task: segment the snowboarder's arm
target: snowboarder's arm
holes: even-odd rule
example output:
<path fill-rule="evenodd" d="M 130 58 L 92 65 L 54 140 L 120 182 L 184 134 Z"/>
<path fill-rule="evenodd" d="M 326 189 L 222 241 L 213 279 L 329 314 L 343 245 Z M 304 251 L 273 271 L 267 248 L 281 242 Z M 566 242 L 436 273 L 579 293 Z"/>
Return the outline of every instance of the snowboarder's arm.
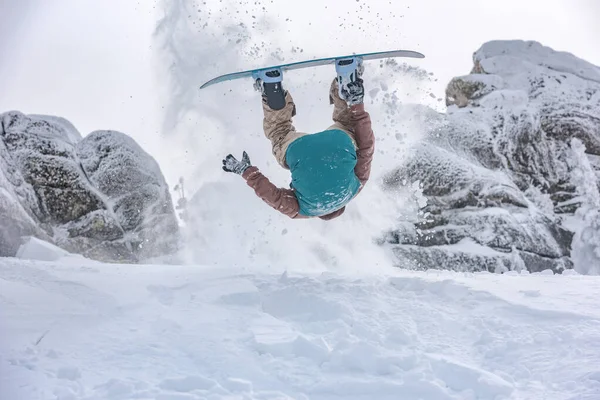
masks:
<path fill-rule="evenodd" d="M 281 188 L 277 187 L 268 180 L 254 165 L 245 170 L 242 176 L 246 181 L 248 185 L 254 189 L 256 195 L 276 210 L 293 219 L 307 218 L 299 214 L 299 205 L 293 190 Z"/>
<path fill-rule="evenodd" d="M 305 219 L 310 217 L 304 216 L 299 214 L 299 204 L 293 190 L 281 188 L 277 187 L 273 184 L 259 171 L 257 167 L 251 166 L 242 175 L 248 185 L 254 189 L 256 194 L 264 201 L 272 207 L 287 216 L 293 219 Z M 338 217 L 344 213 L 346 207 L 324 216 L 320 216 L 319 218 L 327 221 Z"/>
<path fill-rule="evenodd" d="M 364 108 L 364 104 L 351 105 L 350 109 L 352 113 L 352 119 L 355 136 L 357 144 L 357 163 L 354 170 L 362 186 L 364 186 L 370 177 L 371 165 L 374 153 L 375 141 L 374 134 L 372 130 L 370 117 Z"/>

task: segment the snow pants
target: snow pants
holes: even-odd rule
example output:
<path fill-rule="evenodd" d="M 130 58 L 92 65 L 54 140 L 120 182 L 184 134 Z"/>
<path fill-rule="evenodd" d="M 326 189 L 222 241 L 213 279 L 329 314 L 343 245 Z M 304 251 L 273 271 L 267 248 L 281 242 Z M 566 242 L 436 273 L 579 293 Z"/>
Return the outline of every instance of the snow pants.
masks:
<path fill-rule="evenodd" d="M 306 133 L 298 132 L 292 124 L 292 119 L 296 114 L 296 107 L 291 95 L 288 90 L 286 93 L 286 104 L 283 109 L 277 110 L 271 109 L 263 99 L 263 109 L 264 113 L 263 128 L 265 135 L 271 142 L 272 146 L 272 152 L 280 165 L 285 169 L 289 169 L 286 160 L 286 154 L 288 146 L 297 139 L 307 134 Z M 331 85 L 329 94 L 330 104 L 334 104 L 333 117 L 334 124 L 325 130 L 340 129 L 349 135 L 356 148 L 356 141 L 352 124 L 352 115 L 350 109 L 345 101 L 339 97 L 338 86 L 337 80 L 335 78 Z"/>

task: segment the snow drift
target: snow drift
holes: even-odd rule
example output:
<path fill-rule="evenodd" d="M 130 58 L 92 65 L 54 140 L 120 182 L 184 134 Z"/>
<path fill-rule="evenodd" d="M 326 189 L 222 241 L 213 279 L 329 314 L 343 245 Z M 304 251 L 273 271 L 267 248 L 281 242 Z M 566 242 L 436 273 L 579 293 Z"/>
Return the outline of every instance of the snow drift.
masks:
<path fill-rule="evenodd" d="M 119 266 L 62 259 L 52 263 L 5 259 L 0 262 L 0 311 L 2 315 L 0 350 L 0 399 L 111 400 L 140 399 L 172 400 L 231 399 L 265 400 L 296 399 L 335 400 L 405 399 L 442 400 L 597 399 L 600 391 L 600 312 L 597 306 L 600 279 L 581 275 L 460 273 L 444 271 L 422 272 L 389 268 L 385 274 L 366 268 L 361 273 L 331 273 L 323 263 L 319 272 L 281 273 L 285 266 L 267 271 L 256 267 L 253 271 L 230 267 L 142 265 Z"/>

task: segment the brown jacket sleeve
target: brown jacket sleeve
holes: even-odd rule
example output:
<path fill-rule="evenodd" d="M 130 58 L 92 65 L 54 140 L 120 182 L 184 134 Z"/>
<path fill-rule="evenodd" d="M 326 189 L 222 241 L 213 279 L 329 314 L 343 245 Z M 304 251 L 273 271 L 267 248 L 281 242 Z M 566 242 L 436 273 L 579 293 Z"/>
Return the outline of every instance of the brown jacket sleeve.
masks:
<path fill-rule="evenodd" d="M 255 166 L 250 166 L 242 175 L 249 186 L 253 188 L 257 196 L 259 197 L 273 208 L 287 216 L 294 219 L 307 218 L 299 214 L 299 205 L 293 190 L 289 189 L 279 188 L 269 181 Z"/>
<path fill-rule="evenodd" d="M 350 107 L 352 114 L 352 119 L 355 136 L 357 144 L 357 163 L 354 170 L 356 175 L 361 183 L 361 187 L 365 185 L 370 176 L 371 169 L 371 165 L 373 158 L 375 146 L 375 140 L 371 125 L 370 115 L 364 110 L 364 104 L 358 104 Z"/>

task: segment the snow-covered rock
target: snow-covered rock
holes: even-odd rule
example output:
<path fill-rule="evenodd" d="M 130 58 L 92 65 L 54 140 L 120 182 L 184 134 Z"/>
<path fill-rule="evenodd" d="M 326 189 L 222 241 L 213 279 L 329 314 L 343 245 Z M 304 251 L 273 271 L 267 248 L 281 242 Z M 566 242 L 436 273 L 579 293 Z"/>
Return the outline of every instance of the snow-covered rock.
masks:
<path fill-rule="evenodd" d="M 575 268 L 579 273 L 600 275 L 600 194 L 595 183 L 596 174 L 595 174 L 591 163 L 585 153 L 585 148 L 582 142 L 577 139 L 573 139 L 572 144 L 574 163 L 574 168 L 572 172 L 572 181 L 578 189 L 578 195 L 580 196 L 582 205 L 576 212 L 577 219 L 581 221 L 573 241 L 573 257 Z"/>
<path fill-rule="evenodd" d="M 83 138 L 70 122 L 58 117 L 33 115 L 27 116 L 19 112 L 9 112 L 0 115 L 0 255 L 13 256 L 17 250 L 22 236 L 34 236 L 53 243 L 71 252 L 106 261 L 133 261 L 174 251 L 178 238 L 178 226 L 165 181 L 155 161 L 132 140 L 122 133 L 109 131 L 97 131 Z"/>
<path fill-rule="evenodd" d="M 15 255 L 21 243 L 21 237 L 33 235 L 48 240 L 51 231 L 45 224 L 41 223 L 38 217 L 41 213 L 38 200 L 32 185 L 25 179 L 18 165 L 18 155 L 12 154 L 9 148 L 15 147 L 4 139 L 11 136 L 4 128 L 8 125 L 6 115 L 0 118 L 0 163 L 0 255 Z"/>
<path fill-rule="evenodd" d="M 595 216 L 600 206 L 590 201 L 590 191 L 597 194 L 600 183 L 600 69 L 570 54 L 557 52 L 536 42 L 514 41 L 495 41 L 484 44 L 474 55 L 474 66 L 470 75 L 455 78 L 448 85 L 446 92 L 447 114 L 424 109 L 418 113 L 428 130 L 424 140 L 415 147 L 411 158 L 387 176 L 387 185 L 395 186 L 405 181 L 420 181 L 428 200 L 426 220 L 418 224 L 404 226 L 389 237 L 401 264 L 420 269 L 441 268 L 468 270 L 482 268 L 490 270 L 521 269 L 539 271 L 549 268 L 558 271 L 573 267 L 572 244 L 574 234 L 581 248 L 591 248 L 590 237 L 598 237 L 594 230 L 598 225 Z M 588 211 L 586 235 L 564 222 L 584 205 Z M 585 179 L 575 179 L 582 163 L 575 154 L 573 138 L 580 141 L 583 156 L 590 167 Z M 499 254 L 478 251 L 468 247 L 457 249 L 452 246 L 466 239 Z"/>
<path fill-rule="evenodd" d="M 75 151 L 75 143 L 71 142 L 69 135 L 63 125 L 55 122 L 51 119 L 47 120 L 42 117 L 28 117 L 20 113 L 11 112 L 4 114 L 2 121 L 3 129 L 2 139 L 11 155 L 14 162 L 14 168 L 18 169 L 26 182 L 30 184 L 34 191 L 38 207 L 34 207 L 34 212 L 39 221 L 55 225 L 61 224 L 78 219 L 91 212 L 103 207 L 102 198 L 91 189 L 85 175 L 81 169 Z"/>
<path fill-rule="evenodd" d="M 79 143 L 77 151 L 83 169 L 91 184 L 105 195 L 115 217 L 124 231 L 134 233 L 129 242 L 135 248 L 135 252 L 144 258 L 153 257 L 172 252 L 177 242 L 178 234 L 178 226 L 168 186 L 156 161 L 141 148 L 133 139 L 122 133 L 113 131 L 97 131 L 92 133 Z M 105 228 L 107 224 L 98 224 L 99 227 Z M 116 234 L 115 228 L 108 231 Z"/>

